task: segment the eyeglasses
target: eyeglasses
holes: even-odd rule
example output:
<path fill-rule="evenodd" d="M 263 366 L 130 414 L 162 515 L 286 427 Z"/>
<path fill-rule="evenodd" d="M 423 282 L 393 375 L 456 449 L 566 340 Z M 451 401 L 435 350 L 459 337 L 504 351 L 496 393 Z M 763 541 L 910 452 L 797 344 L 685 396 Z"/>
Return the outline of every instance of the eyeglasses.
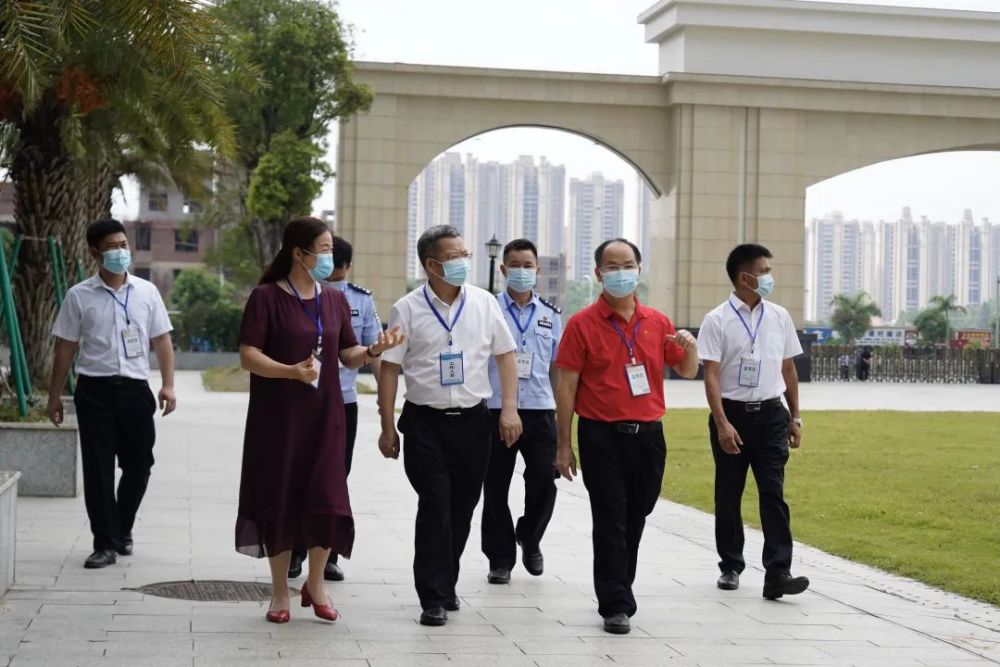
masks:
<path fill-rule="evenodd" d="M 472 253 L 467 252 L 463 254 L 457 254 L 448 256 L 443 259 L 439 259 L 438 261 L 444 263 L 442 262 L 450 261 L 458 259 L 471 260 L 473 256 Z"/>

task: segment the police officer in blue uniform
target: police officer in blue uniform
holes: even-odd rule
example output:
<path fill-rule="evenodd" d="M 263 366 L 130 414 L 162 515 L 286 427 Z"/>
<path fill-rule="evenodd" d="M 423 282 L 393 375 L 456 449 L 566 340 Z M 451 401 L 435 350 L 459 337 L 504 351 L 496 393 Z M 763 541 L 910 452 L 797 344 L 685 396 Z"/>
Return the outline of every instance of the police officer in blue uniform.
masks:
<path fill-rule="evenodd" d="M 355 335 L 360 345 L 368 345 L 377 341 L 382 327 L 370 290 L 347 281 L 347 276 L 352 266 L 353 246 L 343 238 L 333 236 L 333 248 L 334 270 L 324 285 L 329 288 L 341 290 L 346 296 L 351 312 L 351 320 Z M 346 468 L 348 475 L 351 470 L 358 420 L 357 392 L 356 388 L 358 370 L 340 366 L 340 381 L 345 411 L 346 439 Z M 327 581 L 343 581 L 345 576 L 338 563 L 338 555 L 332 551 L 323 574 Z M 300 576 L 304 553 L 295 551 L 290 564 L 289 577 Z M 374 378 L 378 378 L 380 358 L 369 359 Z"/>
<path fill-rule="evenodd" d="M 542 575 L 544 563 L 540 543 L 553 512 L 556 496 L 555 456 L 557 440 L 554 391 L 558 381 L 555 359 L 562 328 L 559 309 L 537 296 L 533 291 L 539 271 L 537 249 L 529 239 L 516 239 L 505 245 L 501 270 L 506 280 L 506 290 L 497 297 L 516 344 L 518 375 L 518 407 L 524 430 L 520 438 L 509 447 L 501 440 L 497 423 L 501 405 L 500 383 L 495 363 L 491 362 L 489 371 L 493 394 L 487 403 L 494 421 L 490 459 L 484 483 L 484 500 L 482 522 L 482 550 L 489 560 L 489 584 L 507 584 L 516 561 L 516 544 L 521 544 L 523 565 L 534 576 Z M 518 451 L 524 460 L 525 504 L 523 516 L 514 524 L 508 501 L 509 491 Z"/>

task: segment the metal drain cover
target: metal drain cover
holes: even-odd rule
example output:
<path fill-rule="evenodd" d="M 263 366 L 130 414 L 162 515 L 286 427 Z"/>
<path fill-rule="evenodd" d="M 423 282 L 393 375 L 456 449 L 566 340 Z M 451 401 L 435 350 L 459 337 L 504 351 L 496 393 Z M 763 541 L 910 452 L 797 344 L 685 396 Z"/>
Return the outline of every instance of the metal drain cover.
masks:
<path fill-rule="evenodd" d="M 215 580 L 188 580 L 184 581 L 163 582 L 150 584 L 134 589 L 125 589 L 160 597 L 196 601 L 259 601 L 270 600 L 272 593 L 272 588 L 270 584 L 250 582 Z"/>

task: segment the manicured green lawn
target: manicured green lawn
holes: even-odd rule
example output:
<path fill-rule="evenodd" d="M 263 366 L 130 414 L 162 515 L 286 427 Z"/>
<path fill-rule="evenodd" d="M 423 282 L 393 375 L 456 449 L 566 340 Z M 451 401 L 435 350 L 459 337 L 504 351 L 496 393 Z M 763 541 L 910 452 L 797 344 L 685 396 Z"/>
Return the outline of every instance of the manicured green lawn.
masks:
<path fill-rule="evenodd" d="M 202 380 L 204 388 L 209 391 L 224 392 L 248 392 L 250 385 L 250 374 L 237 366 L 232 367 L 220 367 L 208 369 L 202 372 Z"/>
<path fill-rule="evenodd" d="M 805 412 L 804 447 L 792 453 L 786 469 L 786 498 L 791 509 L 793 537 L 823 550 L 995 604 L 1000 604 L 1000 413 L 809 412 Z M 668 456 L 662 496 L 711 512 L 714 470 L 708 439 L 707 410 L 670 410 L 664 420 L 668 444 Z M 744 521 L 759 528 L 756 490 L 750 473 L 743 508 Z M 760 554 L 746 552 L 747 561 L 759 563 Z"/>

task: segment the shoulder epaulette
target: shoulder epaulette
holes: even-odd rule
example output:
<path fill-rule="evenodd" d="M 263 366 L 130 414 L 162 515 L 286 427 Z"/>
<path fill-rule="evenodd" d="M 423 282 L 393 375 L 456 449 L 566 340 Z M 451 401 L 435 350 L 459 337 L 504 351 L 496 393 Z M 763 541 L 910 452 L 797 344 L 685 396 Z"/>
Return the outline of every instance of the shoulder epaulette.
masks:
<path fill-rule="evenodd" d="M 540 297 L 539 296 L 539 301 L 544 305 L 558 314 L 562 312 L 560 308 Z"/>
<path fill-rule="evenodd" d="M 353 283 L 347 282 L 348 287 L 358 292 L 368 295 L 372 294 L 371 290 L 365 288 L 359 285 Z"/>

